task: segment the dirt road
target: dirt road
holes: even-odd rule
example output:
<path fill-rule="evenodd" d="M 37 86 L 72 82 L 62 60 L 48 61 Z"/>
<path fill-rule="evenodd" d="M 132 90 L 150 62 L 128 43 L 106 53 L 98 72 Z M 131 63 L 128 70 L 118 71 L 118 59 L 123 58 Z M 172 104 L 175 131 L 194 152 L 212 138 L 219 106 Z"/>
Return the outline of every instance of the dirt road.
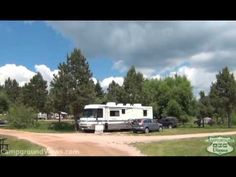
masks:
<path fill-rule="evenodd" d="M 129 145 L 130 143 L 141 142 L 146 142 L 168 140 L 191 138 L 204 137 L 220 135 L 231 135 L 236 134 L 236 131 L 228 132 L 207 133 L 191 134 L 178 135 L 152 136 L 147 136 L 143 135 L 139 136 L 133 136 L 124 134 L 112 133 L 106 133 L 98 135 L 91 133 L 38 133 L 19 131 L 14 130 L 0 129 L 0 135 L 7 135 L 14 136 L 18 138 L 28 140 L 36 144 L 46 147 L 48 152 L 50 156 L 142 156 L 142 154 L 135 148 Z"/>

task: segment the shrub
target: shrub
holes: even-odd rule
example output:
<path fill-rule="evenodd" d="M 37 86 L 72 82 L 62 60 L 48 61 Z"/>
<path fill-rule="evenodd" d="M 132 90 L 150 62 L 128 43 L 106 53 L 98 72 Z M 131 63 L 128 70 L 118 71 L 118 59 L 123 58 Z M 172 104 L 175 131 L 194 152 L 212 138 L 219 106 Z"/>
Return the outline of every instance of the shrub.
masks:
<path fill-rule="evenodd" d="M 9 123 L 9 126 L 15 128 L 29 128 L 34 126 L 34 119 L 36 115 L 33 109 L 29 107 L 27 107 L 21 104 L 16 104 L 18 105 L 13 105 L 9 110 L 9 112 L 7 116 L 7 119 Z"/>
<path fill-rule="evenodd" d="M 0 93 L 0 114 L 4 113 L 4 112 L 8 111 L 9 107 L 9 102 L 8 98 L 5 93 L 1 92 Z"/>

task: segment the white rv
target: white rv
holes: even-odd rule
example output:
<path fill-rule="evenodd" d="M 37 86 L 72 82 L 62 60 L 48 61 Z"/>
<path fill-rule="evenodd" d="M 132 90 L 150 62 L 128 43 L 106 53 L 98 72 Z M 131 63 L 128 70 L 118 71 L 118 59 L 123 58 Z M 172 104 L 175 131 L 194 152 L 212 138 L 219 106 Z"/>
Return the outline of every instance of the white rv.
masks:
<path fill-rule="evenodd" d="M 128 104 L 124 105 L 120 103 L 118 105 L 114 102 L 109 102 L 106 104 L 94 104 L 86 105 L 84 108 L 83 116 L 78 120 L 79 128 L 83 130 L 95 130 L 95 125 L 99 125 L 97 124 L 104 125 L 104 130 L 113 130 L 130 129 L 130 127 L 129 122 L 136 119 L 144 118 L 148 118 L 153 119 L 153 112 L 152 107 L 148 106 L 143 106 L 140 104 L 132 104 L 134 105 Z"/>

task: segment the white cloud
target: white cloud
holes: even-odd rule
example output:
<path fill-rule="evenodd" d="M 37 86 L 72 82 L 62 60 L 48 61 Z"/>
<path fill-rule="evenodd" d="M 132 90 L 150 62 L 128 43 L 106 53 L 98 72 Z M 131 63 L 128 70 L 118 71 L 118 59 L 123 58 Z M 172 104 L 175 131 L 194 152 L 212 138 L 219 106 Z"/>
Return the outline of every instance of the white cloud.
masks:
<path fill-rule="evenodd" d="M 128 68 L 125 64 L 123 60 L 117 60 L 119 61 L 115 61 L 113 65 L 113 68 L 119 70 L 121 72 L 125 72 L 129 69 Z"/>
<path fill-rule="evenodd" d="M 210 60 L 213 59 L 214 55 L 214 53 L 210 52 L 203 52 L 196 54 L 190 57 L 190 61 L 191 60 L 194 62 L 205 62 Z"/>
<path fill-rule="evenodd" d="M 40 64 L 42 65 L 35 65 L 35 68 L 36 72 L 40 72 L 44 80 L 46 80 L 48 83 L 48 87 L 51 81 L 52 81 L 54 73 L 56 75 L 57 75 L 59 70 L 53 70 L 53 71 L 48 67 L 46 65 Z"/>
<path fill-rule="evenodd" d="M 148 68 L 142 67 L 137 67 L 136 69 L 137 71 L 142 73 L 144 77 L 145 78 L 149 78 L 155 73 L 155 69 Z"/>
<path fill-rule="evenodd" d="M 23 86 L 24 84 L 29 82 L 30 80 L 36 73 L 37 72 L 40 72 L 42 75 L 43 79 L 47 81 L 49 86 L 50 81 L 53 79 L 53 74 L 57 74 L 58 72 L 58 70 L 50 70 L 50 68 L 45 65 L 35 65 L 36 72 L 27 69 L 25 66 L 12 64 L 7 64 L 5 65 L 0 67 L 0 84 L 4 84 L 5 80 L 9 77 L 12 79 L 16 79 L 20 86 Z"/>
<path fill-rule="evenodd" d="M 106 78 L 101 81 L 100 80 L 101 86 L 103 89 L 103 90 L 107 91 L 105 90 L 107 89 L 109 85 L 113 80 L 121 86 L 123 84 L 124 78 L 122 77 L 115 77 L 111 76 L 111 77 Z"/>
<path fill-rule="evenodd" d="M 35 72 L 33 72 L 25 67 L 26 66 L 11 64 L 7 64 L 5 65 L 0 67 L 0 83 L 3 84 L 4 84 L 5 80 L 9 77 L 12 79 L 16 79 L 20 86 L 22 86 L 30 80 L 35 74 Z"/>
<path fill-rule="evenodd" d="M 95 85 L 96 83 L 97 85 L 97 79 L 94 77 L 92 77 L 92 79 Z"/>
<path fill-rule="evenodd" d="M 208 93 L 211 85 L 211 83 L 215 81 L 215 77 L 216 73 L 210 72 L 206 70 L 203 68 L 196 68 L 184 66 L 182 67 L 180 67 L 176 72 L 172 72 L 171 71 L 170 76 L 172 76 L 177 73 L 177 74 L 183 76 L 184 74 L 191 83 L 193 87 L 195 96 L 198 96 L 199 92 L 202 90 Z"/>
<path fill-rule="evenodd" d="M 157 74 L 158 75 L 151 76 L 151 79 L 161 79 L 161 75 Z"/>

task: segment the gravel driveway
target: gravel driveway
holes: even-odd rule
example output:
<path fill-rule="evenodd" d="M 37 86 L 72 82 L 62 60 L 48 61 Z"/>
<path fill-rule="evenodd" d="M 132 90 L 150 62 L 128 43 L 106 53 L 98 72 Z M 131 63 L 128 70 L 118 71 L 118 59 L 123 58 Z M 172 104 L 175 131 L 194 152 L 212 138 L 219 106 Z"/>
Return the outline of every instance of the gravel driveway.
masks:
<path fill-rule="evenodd" d="M 5 135 L 14 136 L 20 139 L 30 140 L 33 143 L 46 147 L 49 154 L 49 156 L 144 156 L 137 149 L 129 145 L 130 143 L 141 142 L 161 141 L 166 140 L 171 140 L 189 138 L 206 137 L 210 136 L 223 135 L 231 135 L 236 134 L 236 131 L 228 132 L 207 133 L 191 134 L 178 135 L 152 136 L 148 136 L 142 135 L 138 136 L 134 136 L 116 133 L 92 134 L 94 133 L 37 133 L 20 131 L 14 130 L 0 129 L 0 134 Z"/>

